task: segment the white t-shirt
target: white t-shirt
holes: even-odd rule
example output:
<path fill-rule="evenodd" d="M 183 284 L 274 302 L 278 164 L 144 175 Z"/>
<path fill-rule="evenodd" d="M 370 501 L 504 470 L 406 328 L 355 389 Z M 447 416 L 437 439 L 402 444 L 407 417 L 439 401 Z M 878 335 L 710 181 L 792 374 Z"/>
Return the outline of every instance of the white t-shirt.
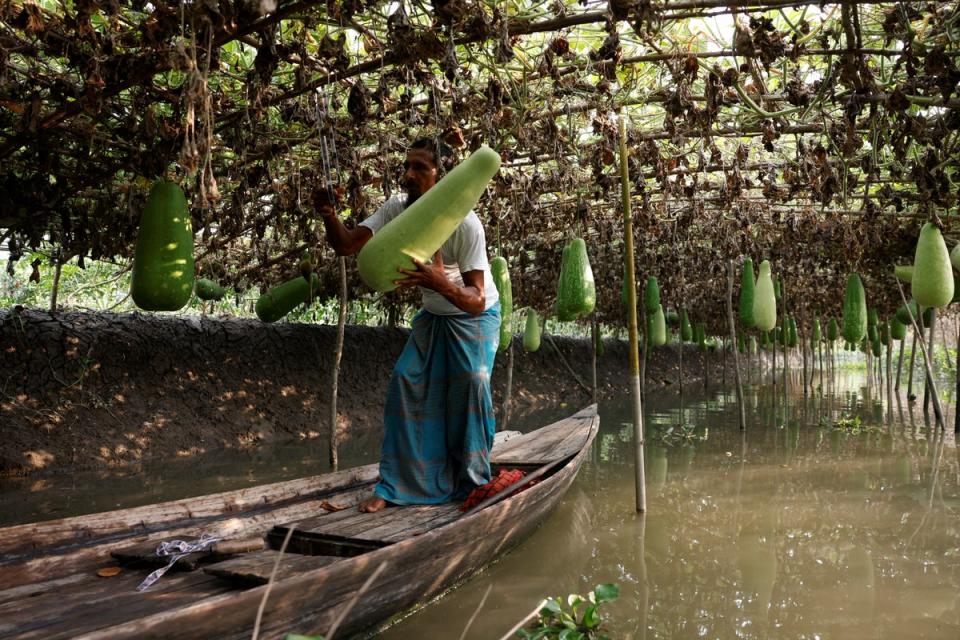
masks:
<path fill-rule="evenodd" d="M 486 251 L 485 234 L 478 216 L 471 210 L 463 221 L 455 230 L 451 236 L 441 247 L 446 278 L 458 286 L 464 286 L 462 273 L 477 270 L 484 270 L 484 286 L 485 310 L 490 308 L 499 301 L 498 292 L 493 282 Z M 375 233 L 405 210 L 406 194 L 400 194 L 392 197 L 382 204 L 374 214 L 359 224 L 368 228 Z M 432 290 L 420 287 L 423 305 L 427 311 L 439 315 L 452 315 L 465 313 L 438 293 Z M 398 279 L 402 278 L 403 274 L 398 273 Z"/>

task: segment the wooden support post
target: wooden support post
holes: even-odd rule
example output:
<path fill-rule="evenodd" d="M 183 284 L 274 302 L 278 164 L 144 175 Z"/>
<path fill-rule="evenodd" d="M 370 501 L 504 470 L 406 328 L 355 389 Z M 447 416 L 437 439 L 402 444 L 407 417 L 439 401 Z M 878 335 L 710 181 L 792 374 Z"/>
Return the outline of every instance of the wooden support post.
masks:
<path fill-rule="evenodd" d="M 54 251 L 54 257 L 55 265 L 53 282 L 51 290 L 50 305 L 49 311 L 52 314 L 56 313 L 57 307 L 58 292 L 62 273 L 62 260 L 61 262 L 59 251 Z"/>
<path fill-rule="evenodd" d="M 512 340 L 508 350 L 507 374 L 505 391 L 501 411 L 501 418 L 498 430 L 502 431 L 506 429 L 509 422 L 512 397 L 512 383 L 514 364 L 514 341 Z"/>
<path fill-rule="evenodd" d="M 955 383 L 955 434 L 960 433 L 960 319 L 957 319 L 957 342 L 956 347 L 957 353 L 956 360 Z"/>
<path fill-rule="evenodd" d="M 346 259 L 342 255 L 338 260 L 338 264 L 340 284 L 340 301 L 334 358 L 332 374 L 329 427 L 329 461 L 332 472 L 338 470 L 338 415 L 337 406 L 340 365 L 343 351 L 347 310 L 347 299 L 348 293 L 347 284 Z"/>
<path fill-rule="evenodd" d="M 912 402 L 916 399 L 913 393 L 913 377 L 915 360 L 916 354 L 917 336 L 920 330 L 917 327 L 915 321 L 912 328 L 914 329 L 913 333 L 912 342 L 910 362 L 908 374 L 908 388 L 907 390 L 908 402 Z"/>
<path fill-rule="evenodd" d="M 626 122 L 622 113 L 619 119 L 619 144 L 622 210 L 624 227 L 625 253 L 628 295 L 628 322 L 630 341 L 629 353 L 633 394 L 633 427 L 635 474 L 635 504 L 636 512 L 646 512 L 644 456 L 644 437 L 639 367 L 639 350 L 634 250 L 630 196 L 630 186 L 626 140 Z"/>
<path fill-rule="evenodd" d="M 941 429 L 945 429 L 943 418 L 943 413 L 933 374 L 933 346 L 932 333 L 936 323 L 936 308 L 931 309 L 931 319 L 930 323 L 931 333 L 930 347 L 929 354 L 921 339 L 920 344 L 925 368 L 928 381 L 931 387 L 931 394 L 933 401 L 937 422 Z M 899 280 L 895 280 L 904 305 L 909 306 Z M 916 333 L 921 333 L 918 324 L 918 319 L 911 314 L 911 321 Z M 919 314 L 922 319 L 923 310 L 921 309 Z"/>
<path fill-rule="evenodd" d="M 592 366 L 591 370 L 592 374 L 592 387 L 593 391 L 592 396 L 592 402 L 597 404 L 597 398 L 598 394 L 597 389 L 597 361 L 598 357 L 597 350 L 597 342 L 599 339 L 599 329 L 598 329 L 596 316 L 594 315 L 591 319 L 592 353 Z"/>
<path fill-rule="evenodd" d="M 900 344 L 898 361 L 896 377 L 894 387 L 894 392 L 899 392 L 900 385 L 901 381 L 902 367 L 904 354 L 904 349 L 906 337 L 905 335 L 903 339 L 899 340 Z"/>
<path fill-rule="evenodd" d="M 727 313 L 731 344 L 736 345 L 737 341 L 736 330 L 732 299 L 733 294 L 734 272 L 734 265 L 733 260 L 728 260 L 727 289 Z M 741 431 L 745 431 L 746 427 L 745 408 L 744 398 L 739 363 L 739 354 L 735 347 L 733 348 L 735 380 L 738 405 L 739 421 L 739 427 Z"/>

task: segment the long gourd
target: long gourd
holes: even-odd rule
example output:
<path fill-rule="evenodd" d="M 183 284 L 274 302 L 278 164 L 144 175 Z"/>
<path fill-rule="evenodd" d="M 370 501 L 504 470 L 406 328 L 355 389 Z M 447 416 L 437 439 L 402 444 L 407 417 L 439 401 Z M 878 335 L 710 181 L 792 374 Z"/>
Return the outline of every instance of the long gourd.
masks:
<path fill-rule="evenodd" d="M 301 276 L 297 277 L 273 288 L 260 296 L 255 307 L 256 314 L 262 322 L 274 322 L 280 319 L 299 305 L 307 301 L 311 296 L 311 291 L 306 279 Z M 319 288 L 319 277 L 315 273 L 310 277 L 314 295 Z"/>
<path fill-rule="evenodd" d="M 195 288 L 195 292 L 198 298 L 205 301 L 218 300 L 222 299 L 226 292 L 225 288 L 210 279 L 202 278 L 196 281 Z"/>
<path fill-rule="evenodd" d="M 686 309 L 681 309 L 681 342 L 690 342 L 693 338 L 693 330 Z"/>
<path fill-rule="evenodd" d="M 771 331 L 776 325 L 776 302 L 774 294 L 774 288 L 769 261 L 765 260 L 760 263 L 758 278 L 754 292 L 753 315 L 755 326 L 762 331 Z"/>
<path fill-rule="evenodd" d="M 451 171 L 398 216 L 377 232 L 364 246 L 358 256 L 358 267 L 361 278 L 370 287 L 381 292 L 393 291 L 397 286 L 394 281 L 404 277 L 398 272 L 398 268 L 415 269 L 412 258 L 424 262 L 429 261 L 462 222 L 479 199 L 489 181 L 500 168 L 500 156 L 484 144 Z"/>
<path fill-rule="evenodd" d="M 837 341 L 840 336 L 839 327 L 838 323 L 835 317 L 831 317 L 828 325 L 827 336 L 828 340 L 832 343 Z"/>
<path fill-rule="evenodd" d="M 647 316 L 648 320 L 648 338 L 650 346 L 661 346 L 666 344 L 666 325 L 664 313 L 662 306 L 658 306 L 655 312 Z"/>
<path fill-rule="evenodd" d="M 848 276 L 843 309 L 843 336 L 849 343 L 860 343 L 867 333 L 867 324 L 868 316 L 864 289 L 859 275 L 851 272 Z"/>
<path fill-rule="evenodd" d="M 649 276 L 646 282 L 644 293 L 644 304 L 645 310 L 648 315 L 657 313 L 658 307 L 660 307 L 660 293 L 657 278 L 654 276 Z"/>
<path fill-rule="evenodd" d="M 193 233 L 191 220 L 185 196 L 179 186 L 172 182 L 158 181 L 152 188 L 148 196 L 136 239 L 130 291 L 134 303 L 141 309 L 153 311 L 176 311 L 186 305 L 190 298 L 194 285 Z"/>
<path fill-rule="evenodd" d="M 557 296 L 557 309 L 558 319 L 565 321 L 588 315 L 594 310 L 596 301 L 596 288 L 592 270 L 587 253 L 586 242 L 579 237 L 571 241 L 564 250 Z"/>
<path fill-rule="evenodd" d="M 505 258 L 501 256 L 495 256 L 490 263 L 492 278 L 498 292 L 501 311 L 500 339 L 497 352 L 503 352 L 508 349 L 512 338 L 512 313 L 513 309 L 512 300 L 512 288 L 509 273 L 508 264 Z"/>
<path fill-rule="evenodd" d="M 893 340 L 903 340 L 906 336 L 906 325 L 903 323 L 894 315 L 890 320 L 890 335 Z"/>
<path fill-rule="evenodd" d="M 914 260 L 914 269 L 911 285 L 913 298 L 924 308 L 941 308 L 947 306 L 953 298 L 954 288 L 954 280 L 950 255 L 940 231 L 936 226 L 928 222 L 923 225 L 917 245 Z"/>

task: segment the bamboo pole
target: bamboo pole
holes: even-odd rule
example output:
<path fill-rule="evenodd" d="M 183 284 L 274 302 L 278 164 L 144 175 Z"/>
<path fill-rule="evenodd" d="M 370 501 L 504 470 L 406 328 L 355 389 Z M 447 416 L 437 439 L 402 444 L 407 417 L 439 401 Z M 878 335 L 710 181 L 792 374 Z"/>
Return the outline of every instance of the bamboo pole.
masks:
<path fill-rule="evenodd" d="M 334 353 L 334 360 L 331 374 L 332 376 L 329 426 L 330 441 L 329 448 L 329 461 L 332 472 L 338 470 L 338 412 L 337 407 L 339 375 L 344 343 L 348 293 L 347 284 L 346 259 L 342 255 L 338 260 L 340 287 L 340 301 L 337 330 L 337 335 Z"/>
<path fill-rule="evenodd" d="M 53 284 L 52 284 L 50 300 L 50 313 L 53 314 L 57 311 L 57 300 L 62 271 L 62 261 L 58 253 L 54 253 L 55 266 Z"/>
<path fill-rule="evenodd" d="M 596 404 L 598 395 L 597 386 L 597 361 L 598 357 L 597 350 L 597 342 L 599 338 L 596 315 L 594 314 L 591 319 L 592 353 L 592 365 L 591 369 L 592 375 L 592 402 Z"/>
<path fill-rule="evenodd" d="M 914 330 L 912 338 L 912 343 L 910 361 L 908 375 L 908 385 L 907 394 L 908 402 L 912 403 L 915 399 L 913 392 L 914 367 L 916 354 L 917 336 L 919 330 L 916 325 L 916 322 L 912 322 L 912 327 Z"/>
<path fill-rule="evenodd" d="M 957 341 L 956 348 L 957 354 L 956 358 L 955 385 L 955 434 L 960 433 L 960 317 L 957 320 Z"/>
<path fill-rule="evenodd" d="M 897 368 L 896 378 L 894 387 L 894 391 L 898 393 L 900 387 L 905 343 L 906 339 L 905 335 L 903 339 L 899 340 L 900 344 L 898 361 Z"/>
<path fill-rule="evenodd" d="M 727 313 L 731 344 L 736 345 L 737 339 L 735 322 L 733 310 L 733 301 L 734 265 L 733 260 L 728 260 L 727 279 Z M 736 391 L 737 395 L 738 407 L 739 427 L 741 431 L 745 431 L 746 427 L 745 408 L 744 397 L 739 364 L 739 354 L 735 347 L 733 351 Z"/>
<path fill-rule="evenodd" d="M 642 513 L 646 511 L 644 460 L 644 438 L 641 395 L 640 390 L 637 314 L 634 247 L 630 198 L 630 186 L 626 140 L 627 135 L 625 118 L 621 115 L 619 122 L 619 145 L 621 188 L 625 244 L 625 252 L 628 295 L 628 321 L 630 346 L 629 353 L 633 391 L 633 417 L 634 427 L 633 431 L 635 464 L 635 511 Z"/>
<path fill-rule="evenodd" d="M 502 405 L 500 426 L 498 430 L 502 431 L 506 429 L 509 422 L 512 397 L 512 384 L 514 365 L 514 341 L 511 341 L 508 351 L 507 376 L 504 397 Z"/>

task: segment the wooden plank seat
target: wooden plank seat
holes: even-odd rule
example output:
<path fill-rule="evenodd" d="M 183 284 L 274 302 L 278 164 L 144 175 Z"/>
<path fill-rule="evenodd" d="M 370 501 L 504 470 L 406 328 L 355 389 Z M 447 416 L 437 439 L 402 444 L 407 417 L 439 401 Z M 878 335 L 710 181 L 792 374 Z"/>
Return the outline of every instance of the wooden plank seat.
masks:
<path fill-rule="evenodd" d="M 247 586 L 257 586 L 268 582 L 279 552 L 271 549 L 245 554 L 226 560 L 205 566 L 203 572 Z M 285 553 L 280 560 L 276 576 L 277 580 L 288 578 L 329 565 L 343 558 L 336 556 L 305 555 Z"/>
<path fill-rule="evenodd" d="M 583 425 L 588 424 L 594 419 L 594 415 L 586 411 L 581 411 L 574 415 L 533 432 L 513 437 L 495 445 L 491 455 L 491 464 L 505 466 L 516 464 L 544 464 L 572 456 L 578 452 L 583 445 Z"/>

